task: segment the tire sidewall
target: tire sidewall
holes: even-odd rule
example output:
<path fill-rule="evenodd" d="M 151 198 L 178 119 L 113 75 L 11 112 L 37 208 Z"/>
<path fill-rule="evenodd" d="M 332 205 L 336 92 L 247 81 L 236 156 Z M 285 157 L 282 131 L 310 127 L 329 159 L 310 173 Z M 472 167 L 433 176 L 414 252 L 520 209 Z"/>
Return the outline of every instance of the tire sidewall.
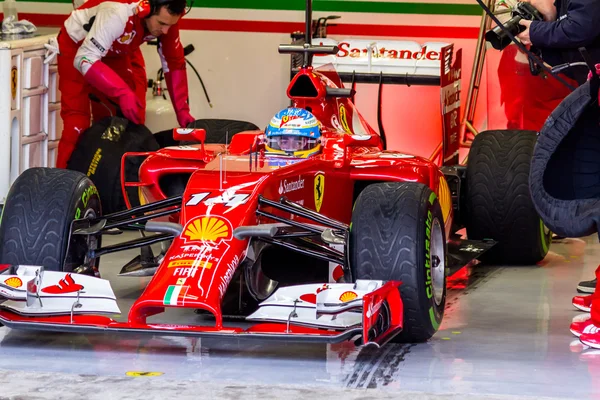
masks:
<path fill-rule="evenodd" d="M 90 217 L 98 217 L 102 215 L 102 210 L 100 196 L 98 189 L 89 178 L 85 178 L 78 183 L 72 195 L 63 231 L 63 236 L 64 240 L 62 252 L 63 256 L 62 260 L 63 272 L 71 272 L 73 268 L 69 264 L 72 260 L 78 241 L 86 238 L 85 236 L 73 237 L 70 238 L 70 229 L 72 220 L 81 219 L 87 216 Z M 98 268 L 99 259 L 94 260 L 94 266 Z M 102 236 L 95 237 L 99 244 Z"/>
<path fill-rule="evenodd" d="M 421 203 L 422 210 L 421 217 L 419 221 L 418 232 L 419 241 L 417 243 L 419 255 L 417 269 L 420 276 L 419 281 L 425 283 L 418 288 L 423 291 L 419 296 L 421 302 L 419 309 L 427 314 L 426 319 L 431 322 L 430 330 L 431 336 L 438 330 L 443 319 L 446 300 L 446 275 L 444 270 L 442 298 L 439 305 L 435 303 L 433 292 L 433 267 L 431 259 L 432 247 L 433 224 L 437 221 L 441 227 L 442 243 L 444 247 L 444 260 L 440 260 L 447 266 L 447 247 L 445 229 L 441 207 L 437 196 L 434 192 L 425 190 L 423 196 L 426 197 Z"/>

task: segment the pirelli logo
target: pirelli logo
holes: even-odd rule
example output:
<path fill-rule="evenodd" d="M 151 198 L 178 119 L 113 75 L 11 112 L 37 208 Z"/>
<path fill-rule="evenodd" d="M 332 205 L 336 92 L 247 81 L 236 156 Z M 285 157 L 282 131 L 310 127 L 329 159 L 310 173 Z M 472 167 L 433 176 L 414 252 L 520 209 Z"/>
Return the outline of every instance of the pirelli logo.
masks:
<path fill-rule="evenodd" d="M 211 262 L 192 259 L 188 259 L 186 260 L 176 260 L 169 262 L 168 266 L 166 267 L 171 268 L 191 267 L 211 269 L 212 268 L 212 264 Z"/>
<path fill-rule="evenodd" d="M 90 40 L 99 51 L 103 53 L 105 52 L 105 48 L 94 38 L 92 37 Z"/>

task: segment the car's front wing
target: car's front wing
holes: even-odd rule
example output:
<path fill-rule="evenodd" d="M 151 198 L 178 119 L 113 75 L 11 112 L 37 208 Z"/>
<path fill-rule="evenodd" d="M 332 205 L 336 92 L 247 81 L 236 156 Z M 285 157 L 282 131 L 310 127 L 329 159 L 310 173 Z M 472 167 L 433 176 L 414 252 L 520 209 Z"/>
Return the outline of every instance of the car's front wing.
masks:
<path fill-rule="evenodd" d="M 140 323 L 138 319 L 130 314 L 127 322 L 121 322 L 101 314 L 117 314 L 119 310 L 108 281 L 94 277 L 45 271 L 40 267 L 15 267 L 0 276 L 0 297 L 6 298 L 0 305 L 0 322 L 9 328 L 33 330 L 84 333 L 117 332 L 162 335 L 267 339 L 334 343 L 349 340 L 360 340 L 364 344 L 383 345 L 402 330 L 403 307 L 398 288 L 401 282 L 359 281 L 353 284 L 318 284 L 300 285 L 281 288 L 259 305 L 258 310 L 245 319 L 257 323 L 247 328 L 151 323 Z M 105 304 L 98 304 L 99 297 Z M 20 283 L 19 288 L 13 287 Z"/>

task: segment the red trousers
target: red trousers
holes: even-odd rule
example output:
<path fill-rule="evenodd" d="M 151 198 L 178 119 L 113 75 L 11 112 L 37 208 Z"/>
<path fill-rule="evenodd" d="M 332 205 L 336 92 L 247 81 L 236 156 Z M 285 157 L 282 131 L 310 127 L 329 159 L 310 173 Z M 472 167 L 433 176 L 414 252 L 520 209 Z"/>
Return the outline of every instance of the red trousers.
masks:
<path fill-rule="evenodd" d="M 570 93 L 569 89 L 556 79 L 542 74 L 535 76 L 531 75 L 528 64 L 516 60 L 517 54 L 521 52 L 514 44 L 502 51 L 498 69 L 498 76 L 501 94 L 500 102 L 504 105 L 504 109 L 507 121 L 507 129 L 530 130 L 539 131 L 543 126 L 547 118 L 551 113 L 564 99 Z M 561 78 L 574 87 L 579 86 L 577 82 L 560 73 Z"/>
<path fill-rule="evenodd" d="M 75 42 L 65 33 L 61 31 L 58 37 L 58 41 L 60 53 L 57 57 L 58 63 L 59 87 L 61 94 L 61 116 L 63 123 L 63 129 L 59 144 L 56 164 L 56 168 L 66 168 L 68 160 L 76 146 L 80 134 L 90 127 L 92 118 L 94 122 L 110 115 L 115 115 L 115 107 L 107 101 L 105 96 L 88 84 L 83 76 L 74 66 L 74 60 L 80 44 Z M 108 57 L 101 60 L 115 71 L 130 87 L 136 94 L 142 103 L 145 110 L 147 83 L 144 60 L 140 49 L 138 48 L 132 54 L 117 58 Z M 104 105 L 89 100 L 89 93 L 94 93 L 99 99 L 103 101 Z M 145 120 L 145 114 L 140 117 L 143 124 Z M 119 103 L 118 99 L 112 99 L 115 103 Z"/>
<path fill-rule="evenodd" d="M 600 327 L 600 267 L 599 265 L 595 272 L 595 274 L 597 281 L 595 291 L 592 295 L 591 312 L 591 318 L 594 325 Z"/>

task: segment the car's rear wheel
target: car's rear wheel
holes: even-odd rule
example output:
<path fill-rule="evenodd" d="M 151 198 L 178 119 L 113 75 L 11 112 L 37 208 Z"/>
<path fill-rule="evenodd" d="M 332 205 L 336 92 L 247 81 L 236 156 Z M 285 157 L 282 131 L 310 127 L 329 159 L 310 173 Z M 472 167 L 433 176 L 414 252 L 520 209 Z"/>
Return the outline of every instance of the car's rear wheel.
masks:
<path fill-rule="evenodd" d="M 9 191 L 0 222 L 0 264 L 43 266 L 46 270 L 70 272 L 75 271 L 84 264 L 89 245 L 99 245 L 100 239 L 86 236 L 73 236 L 69 242 L 70 225 L 74 219 L 91 218 L 101 215 L 101 205 L 97 189 L 88 177 L 78 172 L 60 169 L 40 168 L 31 168 L 24 171 L 16 180 Z M 85 272 L 92 273 L 97 272 L 98 260 L 93 262 L 92 269 Z M 89 243 L 95 239 L 96 243 Z"/>
<path fill-rule="evenodd" d="M 399 289 L 404 307 L 403 330 L 394 340 L 398 342 L 422 342 L 431 338 L 437 331 L 443 319 L 446 296 L 446 280 L 445 276 L 446 254 L 446 242 L 443 217 L 437 196 L 425 185 L 411 182 L 403 183 L 390 182 L 369 185 L 361 192 L 356 201 L 352 216 L 350 235 L 350 264 L 354 279 L 391 280 L 403 281 Z"/>
<path fill-rule="evenodd" d="M 529 187 L 531 160 L 538 135 L 533 131 L 499 130 L 481 132 L 475 137 L 468 156 L 467 169 L 466 217 L 465 222 L 468 238 L 475 240 L 492 239 L 499 242 L 481 257 L 482 261 L 489 264 L 514 264 L 527 265 L 534 264 L 544 259 L 549 249 L 552 234 L 546 227 L 535 209 Z"/>

